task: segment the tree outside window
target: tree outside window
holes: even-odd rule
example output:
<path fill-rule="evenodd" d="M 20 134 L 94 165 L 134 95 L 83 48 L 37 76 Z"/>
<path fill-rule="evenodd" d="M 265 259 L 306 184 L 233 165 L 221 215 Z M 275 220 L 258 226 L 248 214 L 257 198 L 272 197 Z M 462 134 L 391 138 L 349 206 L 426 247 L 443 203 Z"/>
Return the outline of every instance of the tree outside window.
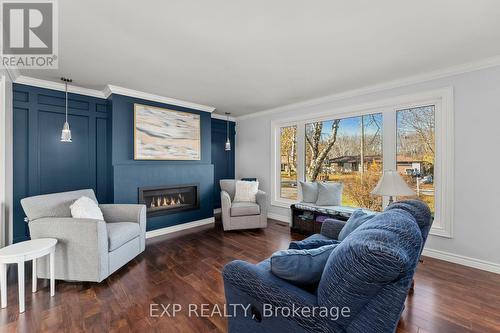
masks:
<path fill-rule="evenodd" d="M 382 171 L 382 114 L 378 113 L 360 116 L 306 124 L 305 132 L 306 148 L 306 177 L 308 181 L 319 181 L 342 182 L 344 185 L 342 205 L 368 208 L 374 210 L 381 210 L 382 206 L 381 198 L 370 194 L 380 178 Z"/>

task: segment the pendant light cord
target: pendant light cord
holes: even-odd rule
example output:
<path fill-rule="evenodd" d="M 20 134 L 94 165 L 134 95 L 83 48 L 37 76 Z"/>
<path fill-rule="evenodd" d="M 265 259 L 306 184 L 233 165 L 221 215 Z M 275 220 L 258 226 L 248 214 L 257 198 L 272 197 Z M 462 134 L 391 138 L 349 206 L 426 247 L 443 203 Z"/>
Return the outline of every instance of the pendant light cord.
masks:
<path fill-rule="evenodd" d="M 69 83 L 65 82 L 65 104 L 66 108 L 65 113 L 65 121 L 67 124 L 68 120 L 68 84 Z"/>

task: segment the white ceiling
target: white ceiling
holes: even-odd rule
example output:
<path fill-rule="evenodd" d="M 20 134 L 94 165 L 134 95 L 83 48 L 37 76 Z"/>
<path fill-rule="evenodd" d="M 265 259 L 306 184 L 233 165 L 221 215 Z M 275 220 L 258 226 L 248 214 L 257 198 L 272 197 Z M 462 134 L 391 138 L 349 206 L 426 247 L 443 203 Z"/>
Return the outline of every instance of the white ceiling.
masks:
<path fill-rule="evenodd" d="M 63 75 L 73 78 L 75 85 L 102 90 L 106 83 L 216 107 L 216 113 L 230 112 L 237 116 L 379 83 L 478 60 L 500 54 L 500 1 L 496 0 L 342 0 L 251 0 L 188 0 L 140 1 L 60 0 L 60 57 L 59 70 L 24 70 L 21 75 L 56 81 Z"/>

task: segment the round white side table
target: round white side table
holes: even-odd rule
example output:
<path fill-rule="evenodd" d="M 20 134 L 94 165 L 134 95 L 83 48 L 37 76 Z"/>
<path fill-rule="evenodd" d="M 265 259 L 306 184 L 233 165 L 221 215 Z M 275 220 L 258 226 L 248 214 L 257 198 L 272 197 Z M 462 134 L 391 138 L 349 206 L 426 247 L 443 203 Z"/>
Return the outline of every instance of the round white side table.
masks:
<path fill-rule="evenodd" d="M 32 288 L 33 294 L 37 289 L 36 259 L 49 254 L 50 278 L 50 295 L 54 297 L 55 293 L 54 254 L 57 240 L 50 238 L 43 238 L 16 243 L 0 249 L 0 281 L 1 303 L 1 308 L 7 307 L 7 264 L 18 264 L 19 313 L 25 312 L 25 283 L 24 262 L 32 260 L 33 269 Z"/>

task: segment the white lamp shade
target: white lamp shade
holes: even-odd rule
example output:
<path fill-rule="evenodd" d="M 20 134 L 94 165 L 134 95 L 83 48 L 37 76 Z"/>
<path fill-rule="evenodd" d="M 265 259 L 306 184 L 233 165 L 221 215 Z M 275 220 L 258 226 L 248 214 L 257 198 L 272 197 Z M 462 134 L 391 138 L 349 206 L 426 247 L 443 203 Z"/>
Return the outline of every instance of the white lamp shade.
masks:
<path fill-rule="evenodd" d="M 372 194 L 382 196 L 412 196 L 417 195 L 407 184 L 402 178 L 398 171 L 390 171 L 384 171 L 382 176 L 378 183 L 371 193 Z"/>

